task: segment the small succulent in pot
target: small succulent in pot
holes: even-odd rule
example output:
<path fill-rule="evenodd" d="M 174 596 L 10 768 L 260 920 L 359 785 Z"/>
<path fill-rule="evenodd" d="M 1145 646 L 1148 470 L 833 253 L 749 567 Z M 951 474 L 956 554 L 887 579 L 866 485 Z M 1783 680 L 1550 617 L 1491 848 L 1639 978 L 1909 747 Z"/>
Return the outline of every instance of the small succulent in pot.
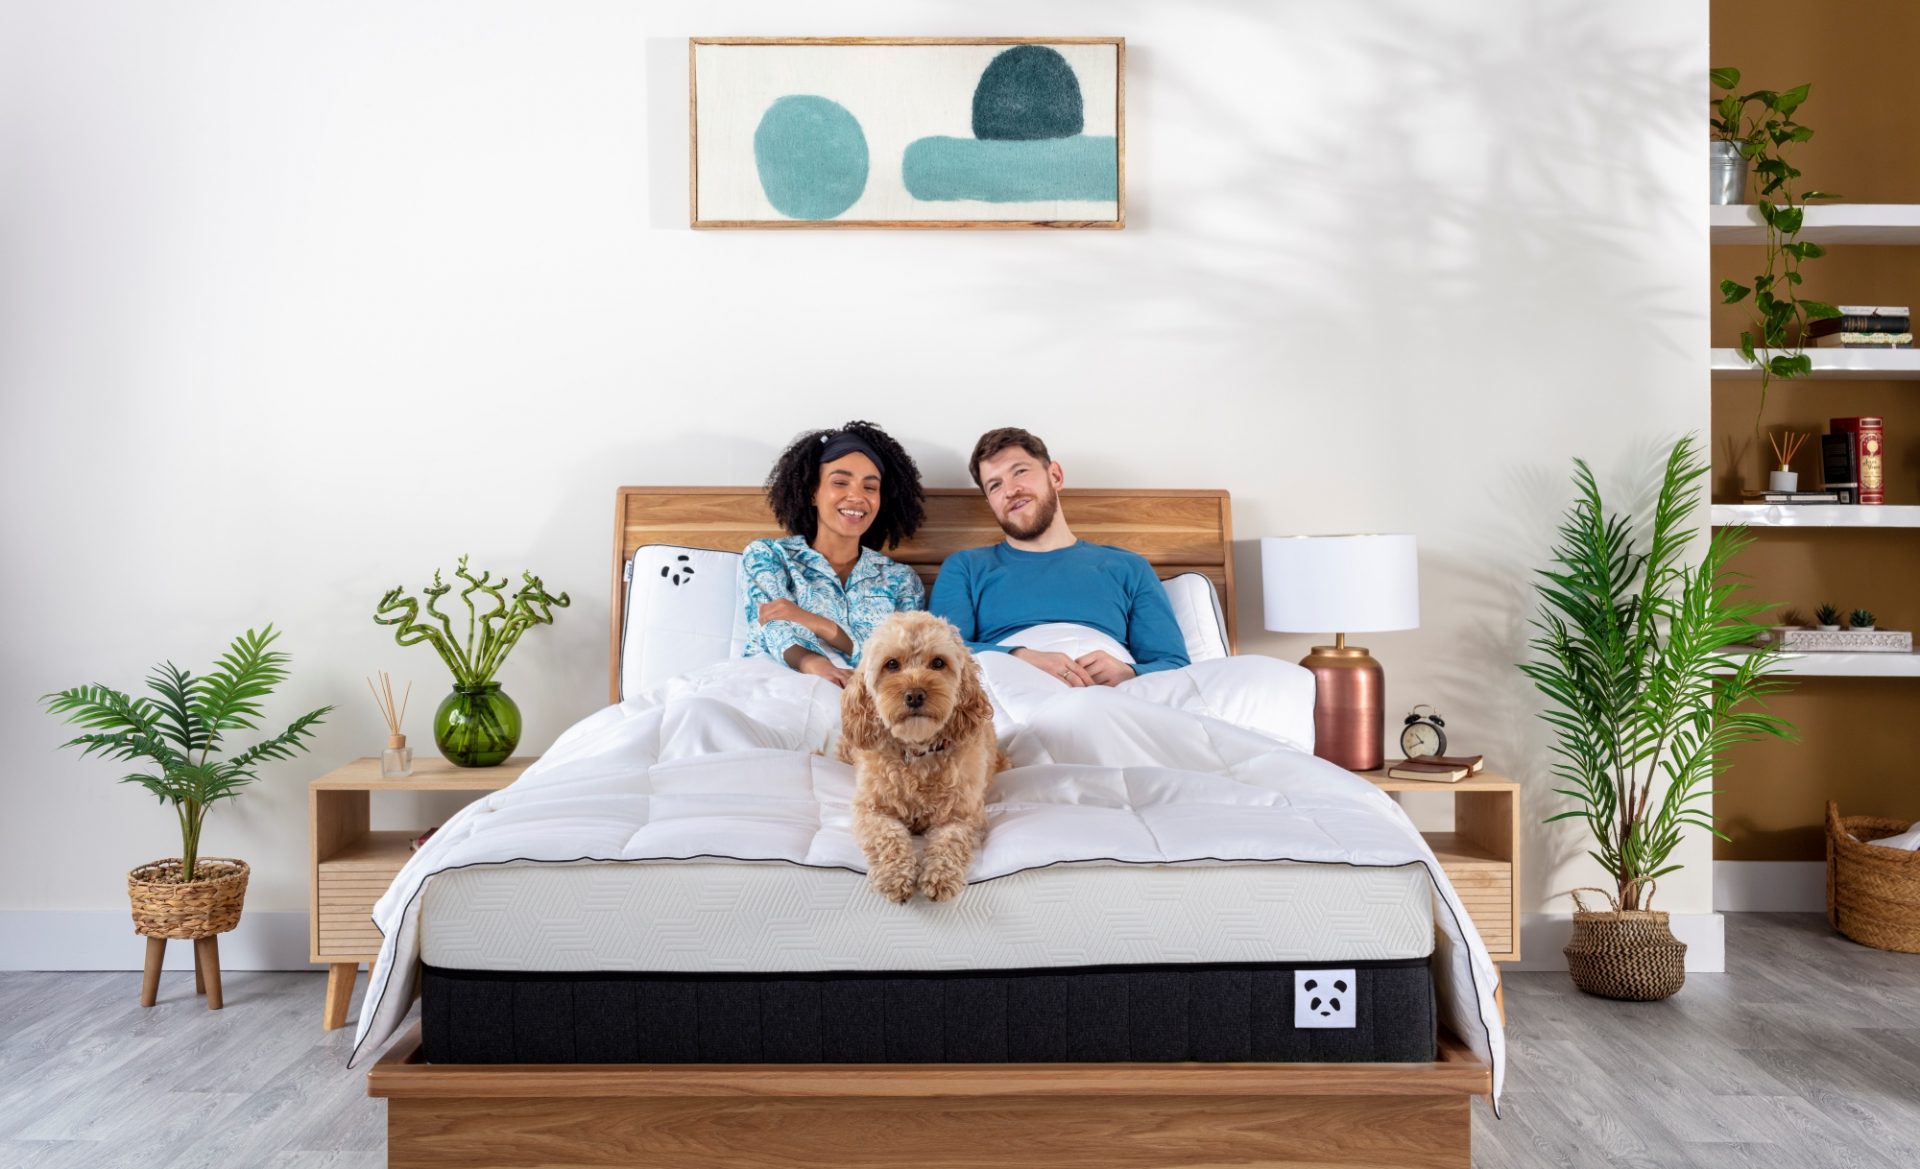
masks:
<path fill-rule="evenodd" d="M 1851 614 L 1850 619 L 1851 627 L 1857 630 L 1873 630 L 1875 626 L 1875 615 L 1870 611 L 1863 609 L 1855 609 Z"/>
<path fill-rule="evenodd" d="M 1822 630 L 1832 631 L 1838 629 L 1841 613 L 1837 606 L 1830 603 L 1823 603 L 1815 609 L 1815 621 Z"/>

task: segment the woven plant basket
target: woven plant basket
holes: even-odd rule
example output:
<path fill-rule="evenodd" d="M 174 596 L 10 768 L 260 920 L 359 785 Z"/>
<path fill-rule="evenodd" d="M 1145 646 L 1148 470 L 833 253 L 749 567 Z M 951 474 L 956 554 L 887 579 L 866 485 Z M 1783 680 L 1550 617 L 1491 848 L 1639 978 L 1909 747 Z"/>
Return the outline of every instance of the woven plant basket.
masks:
<path fill-rule="evenodd" d="M 181 859 L 171 858 L 144 864 L 129 872 L 128 887 L 136 933 L 150 938 L 199 939 L 230 931 L 239 923 L 250 870 L 246 863 L 235 859 L 202 857 L 196 861 L 196 880 L 183 884 L 179 879 L 184 866 Z"/>
<path fill-rule="evenodd" d="M 1618 1000 L 1651 1001 L 1664 999 L 1678 992 L 1685 982 L 1684 959 L 1687 947 L 1673 936 L 1666 911 L 1620 910 L 1612 894 L 1594 887 L 1571 891 L 1576 907 L 1573 938 L 1563 951 L 1575 986 L 1585 993 Z M 1590 910 L 1579 895 L 1583 892 L 1598 893 L 1607 900 L 1609 910 Z"/>
<path fill-rule="evenodd" d="M 1827 840 L 1827 903 L 1829 923 L 1841 934 L 1864 945 L 1890 951 L 1920 953 L 1920 852 L 1871 845 L 1866 842 L 1906 831 L 1911 825 L 1903 821 L 1863 816 L 1840 817 L 1836 803 L 1829 801 L 1826 810 Z"/>

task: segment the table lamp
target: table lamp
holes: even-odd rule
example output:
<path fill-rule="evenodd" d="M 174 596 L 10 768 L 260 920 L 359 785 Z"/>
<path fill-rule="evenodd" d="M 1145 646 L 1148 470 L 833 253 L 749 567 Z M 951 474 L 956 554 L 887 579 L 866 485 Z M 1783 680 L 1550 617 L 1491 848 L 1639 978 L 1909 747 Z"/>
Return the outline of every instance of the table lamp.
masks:
<path fill-rule="evenodd" d="M 1372 770 L 1382 766 L 1384 755 L 1384 671 L 1366 648 L 1346 645 L 1346 633 L 1418 628 L 1418 580 L 1415 536 L 1408 534 L 1267 537 L 1261 539 L 1264 627 L 1273 632 L 1336 633 L 1333 646 L 1317 646 L 1300 662 L 1315 674 L 1315 754 L 1350 770 Z"/>

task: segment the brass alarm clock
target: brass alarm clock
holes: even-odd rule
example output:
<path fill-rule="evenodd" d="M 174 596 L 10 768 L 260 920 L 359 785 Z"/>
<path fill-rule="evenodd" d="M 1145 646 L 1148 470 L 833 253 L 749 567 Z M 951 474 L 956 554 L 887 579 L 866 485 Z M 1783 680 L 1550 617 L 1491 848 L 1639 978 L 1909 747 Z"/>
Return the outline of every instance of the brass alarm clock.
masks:
<path fill-rule="evenodd" d="M 1400 736 L 1400 746 L 1407 759 L 1445 755 L 1447 747 L 1444 720 L 1433 707 L 1427 704 L 1419 704 L 1407 715 Z"/>

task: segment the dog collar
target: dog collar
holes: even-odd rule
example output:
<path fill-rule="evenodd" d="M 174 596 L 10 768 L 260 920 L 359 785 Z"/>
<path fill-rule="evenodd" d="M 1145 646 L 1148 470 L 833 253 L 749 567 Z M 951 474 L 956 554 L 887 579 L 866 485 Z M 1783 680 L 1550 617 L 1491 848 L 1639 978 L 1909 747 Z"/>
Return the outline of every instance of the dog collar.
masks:
<path fill-rule="evenodd" d="M 950 744 L 945 740 L 940 740 L 920 750 L 908 750 L 904 752 L 909 759 L 919 759 L 934 754 L 944 752 Z"/>

